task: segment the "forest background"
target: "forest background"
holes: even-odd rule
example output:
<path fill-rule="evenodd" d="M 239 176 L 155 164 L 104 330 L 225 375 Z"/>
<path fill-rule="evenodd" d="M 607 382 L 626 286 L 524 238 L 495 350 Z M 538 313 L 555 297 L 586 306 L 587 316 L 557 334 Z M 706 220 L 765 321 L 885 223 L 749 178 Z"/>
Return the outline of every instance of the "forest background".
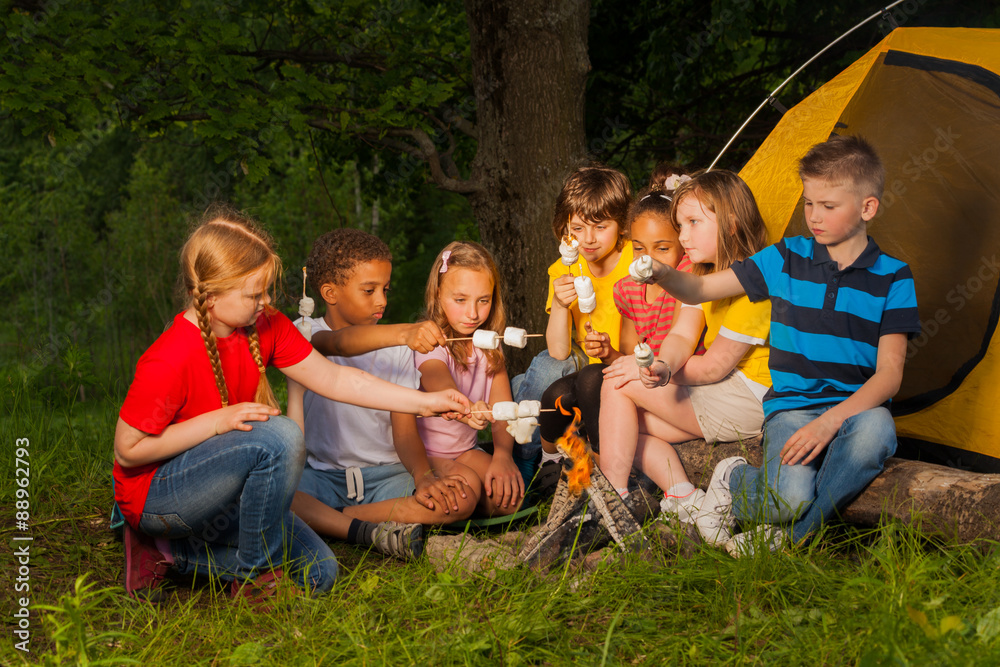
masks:
<path fill-rule="evenodd" d="M 357 227 L 381 236 L 394 252 L 393 288 L 386 323 L 418 319 L 427 269 L 439 249 L 453 239 L 482 240 L 496 255 L 508 285 L 509 324 L 544 331 L 545 268 L 556 256 L 551 220 L 553 200 L 566 174 L 585 161 L 598 160 L 625 171 L 638 189 L 655 163 L 664 159 L 693 169 L 706 168 L 737 127 L 780 81 L 823 46 L 879 7 L 863 0 L 821 3 L 790 0 L 489 2 L 393 0 L 330 3 L 204 2 L 154 3 L 117 0 L 5 2 L 0 48 L 0 284 L 8 300 L 0 337 L 0 364 L 7 380 L 56 403 L 119 395 L 130 382 L 135 362 L 179 309 L 177 252 L 192 223 L 212 200 L 226 200 L 256 216 L 275 235 L 286 270 L 279 308 L 293 315 L 302 284 L 300 269 L 315 237 L 335 227 Z M 780 93 L 777 106 L 791 107 L 899 25 L 998 27 L 1000 11 L 993 2 L 950 3 L 910 0 L 843 40 Z M 767 107 L 749 126 L 717 166 L 738 170 L 780 118 L 780 111 Z M 528 360 L 527 353 L 510 359 L 515 372 Z"/>

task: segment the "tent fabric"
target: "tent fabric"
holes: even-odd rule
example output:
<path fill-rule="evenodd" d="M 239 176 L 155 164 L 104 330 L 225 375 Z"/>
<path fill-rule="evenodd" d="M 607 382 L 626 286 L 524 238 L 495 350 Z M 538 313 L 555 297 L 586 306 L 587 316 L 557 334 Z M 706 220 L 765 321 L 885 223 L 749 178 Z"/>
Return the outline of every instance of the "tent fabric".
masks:
<path fill-rule="evenodd" d="M 898 435 L 1000 459 L 1000 338 L 996 327 L 1000 309 L 1000 128 L 1000 31 L 979 29 L 898 28 L 848 68 L 787 112 L 740 174 L 754 193 L 772 239 L 807 233 L 803 219 L 797 163 L 806 150 L 834 134 L 860 135 L 875 145 L 886 167 L 886 186 L 877 217 L 869 224 L 869 232 L 886 252 L 910 264 L 915 280 L 923 333 L 910 341 L 902 387 L 893 403 Z"/>

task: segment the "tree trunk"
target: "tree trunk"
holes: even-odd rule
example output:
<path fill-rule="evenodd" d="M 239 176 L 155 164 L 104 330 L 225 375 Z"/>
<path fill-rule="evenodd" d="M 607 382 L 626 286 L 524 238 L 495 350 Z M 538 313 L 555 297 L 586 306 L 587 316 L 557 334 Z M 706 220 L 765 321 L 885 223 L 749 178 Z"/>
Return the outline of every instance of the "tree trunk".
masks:
<path fill-rule="evenodd" d="M 883 472 L 856 498 L 842 511 L 842 518 L 849 522 L 862 525 L 875 525 L 884 517 L 917 524 L 923 533 L 964 543 L 980 540 L 995 540 L 1000 538 L 1000 475 L 974 473 L 923 462 L 890 458 Z M 693 484 L 705 487 L 717 462 L 730 456 L 743 455 L 752 465 L 760 465 L 762 454 L 759 437 L 744 443 L 722 443 L 713 447 L 700 440 L 679 444 L 675 448 Z"/>
<path fill-rule="evenodd" d="M 587 36 L 590 3 L 585 0 L 505 0 L 466 0 L 477 111 L 478 148 L 471 175 L 484 186 L 469 197 L 484 244 L 493 254 L 506 281 L 505 300 L 508 324 L 543 334 L 547 318 L 543 308 L 547 292 L 547 266 L 558 257 L 557 242 L 551 230 L 554 203 L 566 175 L 585 159 L 584 99 L 588 69 Z M 525 351 L 512 350 L 507 363 L 512 373 L 520 372 L 545 343 L 536 337 Z"/>

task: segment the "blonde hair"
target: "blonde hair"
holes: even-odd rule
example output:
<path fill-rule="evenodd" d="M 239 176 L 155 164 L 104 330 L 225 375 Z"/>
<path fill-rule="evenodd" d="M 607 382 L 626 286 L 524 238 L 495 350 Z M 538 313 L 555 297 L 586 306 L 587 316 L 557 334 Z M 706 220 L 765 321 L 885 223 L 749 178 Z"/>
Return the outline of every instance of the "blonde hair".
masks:
<path fill-rule="evenodd" d="M 677 209 L 679 202 L 689 196 L 695 197 L 705 209 L 715 214 L 718 225 L 717 254 L 715 264 L 698 263 L 691 270 L 699 276 L 727 269 L 733 262 L 742 260 L 770 245 L 768 233 L 750 189 L 738 175 L 725 169 L 697 173 L 692 179 L 681 184 L 674 192 L 670 215 L 673 226 L 678 230 Z"/>
<path fill-rule="evenodd" d="M 451 243 L 440 252 L 433 263 L 425 292 L 426 313 L 424 318 L 437 324 L 447 338 L 463 337 L 451 328 L 440 302 L 440 288 L 442 280 L 447 273 L 459 268 L 474 270 L 483 270 L 488 272 L 493 283 L 491 311 L 487 319 L 479 328 L 498 332 L 502 337 L 506 324 L 505 310 L 501 294 L 502 290 L 499 272 L 491 255 L 482 245 L 474 242 L 455 241 Z M 467 371 L 472 341 L 448 341 L 447 348 L 458 365 Z M 504 356 L 501 348 L 493 350 L 484 350 L 488 363 L 487 371 L 490 376 L 504 369 Z M 447 270 L 442 274 L 443 257 L 446 252 L 450 253 L 447 262 Z"/>
<path fill-rule="evenodd" d="M 222 205 L 215 205 L 208 210 L 183 246 L 180 256 L 182 289 L 195 310 L 202 339 L 211 364 L 223 407 L 229 406 L 229 395 L 222 369 L 215 335 L 212 329 L 207 304 L 208 297 L 213 294 L 218 295 L 235 288 L 249 275 L 267 267 L 265 282 L 269 290 L 282 271 L 281 261 L 275 250 L 273 240 L 255 221 L 232 208 Z M 244 327 L 252 358 L 261 372 L 254 401 L 278 408 L 278 404 L 266 376 L 258 333 L 255 326 Z M 264 311 L 269 314 L 275 310 L 267 306 Z"/>
<path fill-rule="evenodd" d="M 827 141 L 813 145 L 799 163 L 799 174 L 801 179 L 813 179 L 824 180 L 831 184 L 845 186 L 861 199 L 869 197 L 882 198 L 885 179 L 885 170 L 881 160 L 873 146 L 861 137 L 833 135 Z"/>

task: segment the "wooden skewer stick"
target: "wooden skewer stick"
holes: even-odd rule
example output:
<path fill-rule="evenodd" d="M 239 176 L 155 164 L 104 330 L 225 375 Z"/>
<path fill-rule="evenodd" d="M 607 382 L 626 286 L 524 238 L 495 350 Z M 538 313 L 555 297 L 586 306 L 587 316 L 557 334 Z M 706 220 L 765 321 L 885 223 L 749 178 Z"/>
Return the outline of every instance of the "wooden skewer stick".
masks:
<path fill-rule="evenodd" d="M 456 341 L 473 340 L 473 337 L 459 337 L 455 338 L 447 338 L 446 341 Z M 546 334 L 526 334 L 525 337 L 541 337 Z M 501 339 L 502 341 L 502 336 Z"/>
<path fill-rule="evenodd" d="M 492 410 L 481 410 L 479 411 L 471 411 L 470 414 L 492 414 Z M 553 408 L 551 409 L 540 409 L 539 412 L 555 412 L 559 409 Z"/>
<path fill-rule="evenodd" d="M 307 269 L 307 267 L 303 266 L 302 268 L 303 278 L 303 288 L 302 293 L 304 298 L 306 292 Z"/>

